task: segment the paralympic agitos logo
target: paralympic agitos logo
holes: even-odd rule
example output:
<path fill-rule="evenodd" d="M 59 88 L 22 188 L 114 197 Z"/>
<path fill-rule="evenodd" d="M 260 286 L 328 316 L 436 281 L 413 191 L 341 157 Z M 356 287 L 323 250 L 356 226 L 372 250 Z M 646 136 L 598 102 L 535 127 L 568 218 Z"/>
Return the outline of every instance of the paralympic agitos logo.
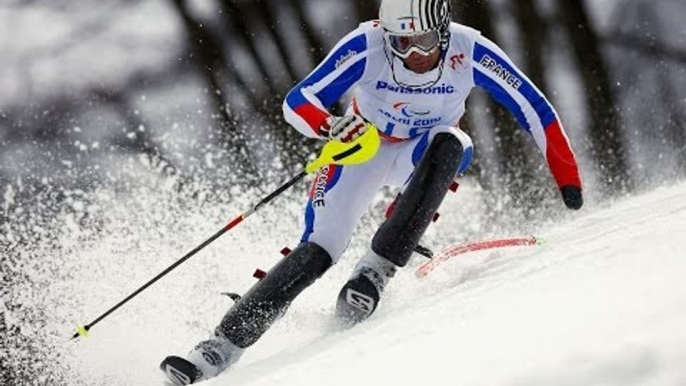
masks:
<path fill-rule="evenodd" d="M 394 123 L 416 127 L 431 127 L 441 122 L 441 117 L 428 117 L 431 113 L 431 111 L 419 110 L 412 108 L 412 104 L 408 102 L 397 102 L 392 105 L 393 109 L 393 113 L 390 113 L 381 109 L 378 110 L 381 114 Z"/>
<path fill-rule="evenodd" d="M 411 104 L 408 102 L 398 102 L 393 104 L 393 108 L 397 111 L 401 112 L 401 114 L 408 118 L 411 118 L 415 116 L 425 116 L 431 113 L 428 111 L 416 111 L 411 108 Z"/>

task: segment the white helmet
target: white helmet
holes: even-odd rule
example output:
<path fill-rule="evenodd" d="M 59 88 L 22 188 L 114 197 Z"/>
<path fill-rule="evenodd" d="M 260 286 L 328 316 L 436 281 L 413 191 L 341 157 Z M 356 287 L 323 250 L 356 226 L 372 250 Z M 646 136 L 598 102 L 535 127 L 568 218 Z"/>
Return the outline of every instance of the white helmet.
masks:
<path fill-rule="evenodd" d="M 381 24 L 385 30 L 388 44 L 394 53 L 401 57 L 407 57 L 413 51 L 417 50 L 426 54 L 440 44 L 442 49 L 446 49 L 449 39 L 449 27 L 451 20 L 451 9 L 450 0 L 382 0 L 379 13 Z"/>

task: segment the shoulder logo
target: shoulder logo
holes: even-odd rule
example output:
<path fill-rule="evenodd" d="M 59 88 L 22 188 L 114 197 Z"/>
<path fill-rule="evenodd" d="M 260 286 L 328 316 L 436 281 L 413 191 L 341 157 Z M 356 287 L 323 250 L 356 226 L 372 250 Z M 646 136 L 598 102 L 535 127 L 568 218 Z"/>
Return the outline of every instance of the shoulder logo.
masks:
<path fill-rule="evenodd" d="M 358 51 L 348 50 L 348 52 L 340 57 L 336 62 L 335 68 L 336 66 L 337 70 L 339 68 L 348 61 L 359 53 L 356 52 Z"/>
<path fill-rule="evenodd" d="M 464 53 L 457 53 L 459 54 L 452 55 L 449 60 L 450 60 L 450 64 L 449 64 L 452 69 L 457 71 L 466 69 L 466 57 Z"/>
<path fill-rule="evenodd" d="M 523 86 L 523 81 L 514 73 L 509 71 L 508 68 L 495 59 L 490 57 L 488 54 L 484 54 L 482 58 L 479 62 L 481 66 L 490 71 L 497 77 L 501 79 L 511 87 L 516 90 Z"/>

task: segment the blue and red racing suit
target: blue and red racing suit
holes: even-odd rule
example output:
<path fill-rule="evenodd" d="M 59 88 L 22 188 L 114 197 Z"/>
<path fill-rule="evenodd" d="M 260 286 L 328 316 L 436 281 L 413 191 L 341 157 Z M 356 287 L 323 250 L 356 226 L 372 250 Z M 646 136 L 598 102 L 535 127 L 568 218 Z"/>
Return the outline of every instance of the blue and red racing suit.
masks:
<path fill-rule="evenodd" d="M 283 105 L 285 119 L 305 136 L 319 138 L 319 129 L 330 114 L 327 109 L 334 105 L 348 90 L 354 89 L 354 95 L 347 113 L 360 115 L 378 127 L 383 139 L 379 153 L 368 163 L 346 167 L 333 165 L 323 168 L 316 176 L 306 208 L 306 227 L 302 240 L 314 242 L 326 249 L 336 262 L 343 254 L 357 222 L 368 207 L 379 188 L 386 185 L 403 187 L 436 133 L 446 132 L 455 135 L 462 143 L 464 151 L 459 173 L 463 173 L 471 162 L 473 147 L 470 137 L 457 126 L 465 111 L 465 101 L 475 85 L 481 87 L 515 116 L 522 127 L 531 134 L 542 152 L 559 187 L 569 185 L 582 187 L 575 157 L 555 109 L 541 92 L 512 62 L 501 49 L 474 29 L 454 23 L 450 25 L 451 38 L 447 49 L 443 54 L 443 64 L 426 74 L 416 74 L 405 68 L 399 59 L 387 52 L 382 29 L 377 20 L 362 24 L 342 39 L 315 70 L 289 92 Z M 400 84 L 428 84 L 422 88 L 404 86 Z"/>

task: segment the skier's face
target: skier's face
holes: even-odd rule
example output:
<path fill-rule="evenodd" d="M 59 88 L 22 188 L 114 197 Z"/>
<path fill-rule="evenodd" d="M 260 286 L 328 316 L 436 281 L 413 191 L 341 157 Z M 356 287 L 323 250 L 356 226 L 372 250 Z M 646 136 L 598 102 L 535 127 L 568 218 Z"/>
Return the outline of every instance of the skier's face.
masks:
<path fill-rule="evenodd" d="M 427 72 L 433 69 L 437 64 L 439 60 L 440 56 L 440 49 L 437 47 L 427 55 L 422 54 L 417 52 L 412 52 L 412 54 L 406 58 L 402 59 L 407 68 L 414 72 L 418 74 L 422 74 Z"/>

